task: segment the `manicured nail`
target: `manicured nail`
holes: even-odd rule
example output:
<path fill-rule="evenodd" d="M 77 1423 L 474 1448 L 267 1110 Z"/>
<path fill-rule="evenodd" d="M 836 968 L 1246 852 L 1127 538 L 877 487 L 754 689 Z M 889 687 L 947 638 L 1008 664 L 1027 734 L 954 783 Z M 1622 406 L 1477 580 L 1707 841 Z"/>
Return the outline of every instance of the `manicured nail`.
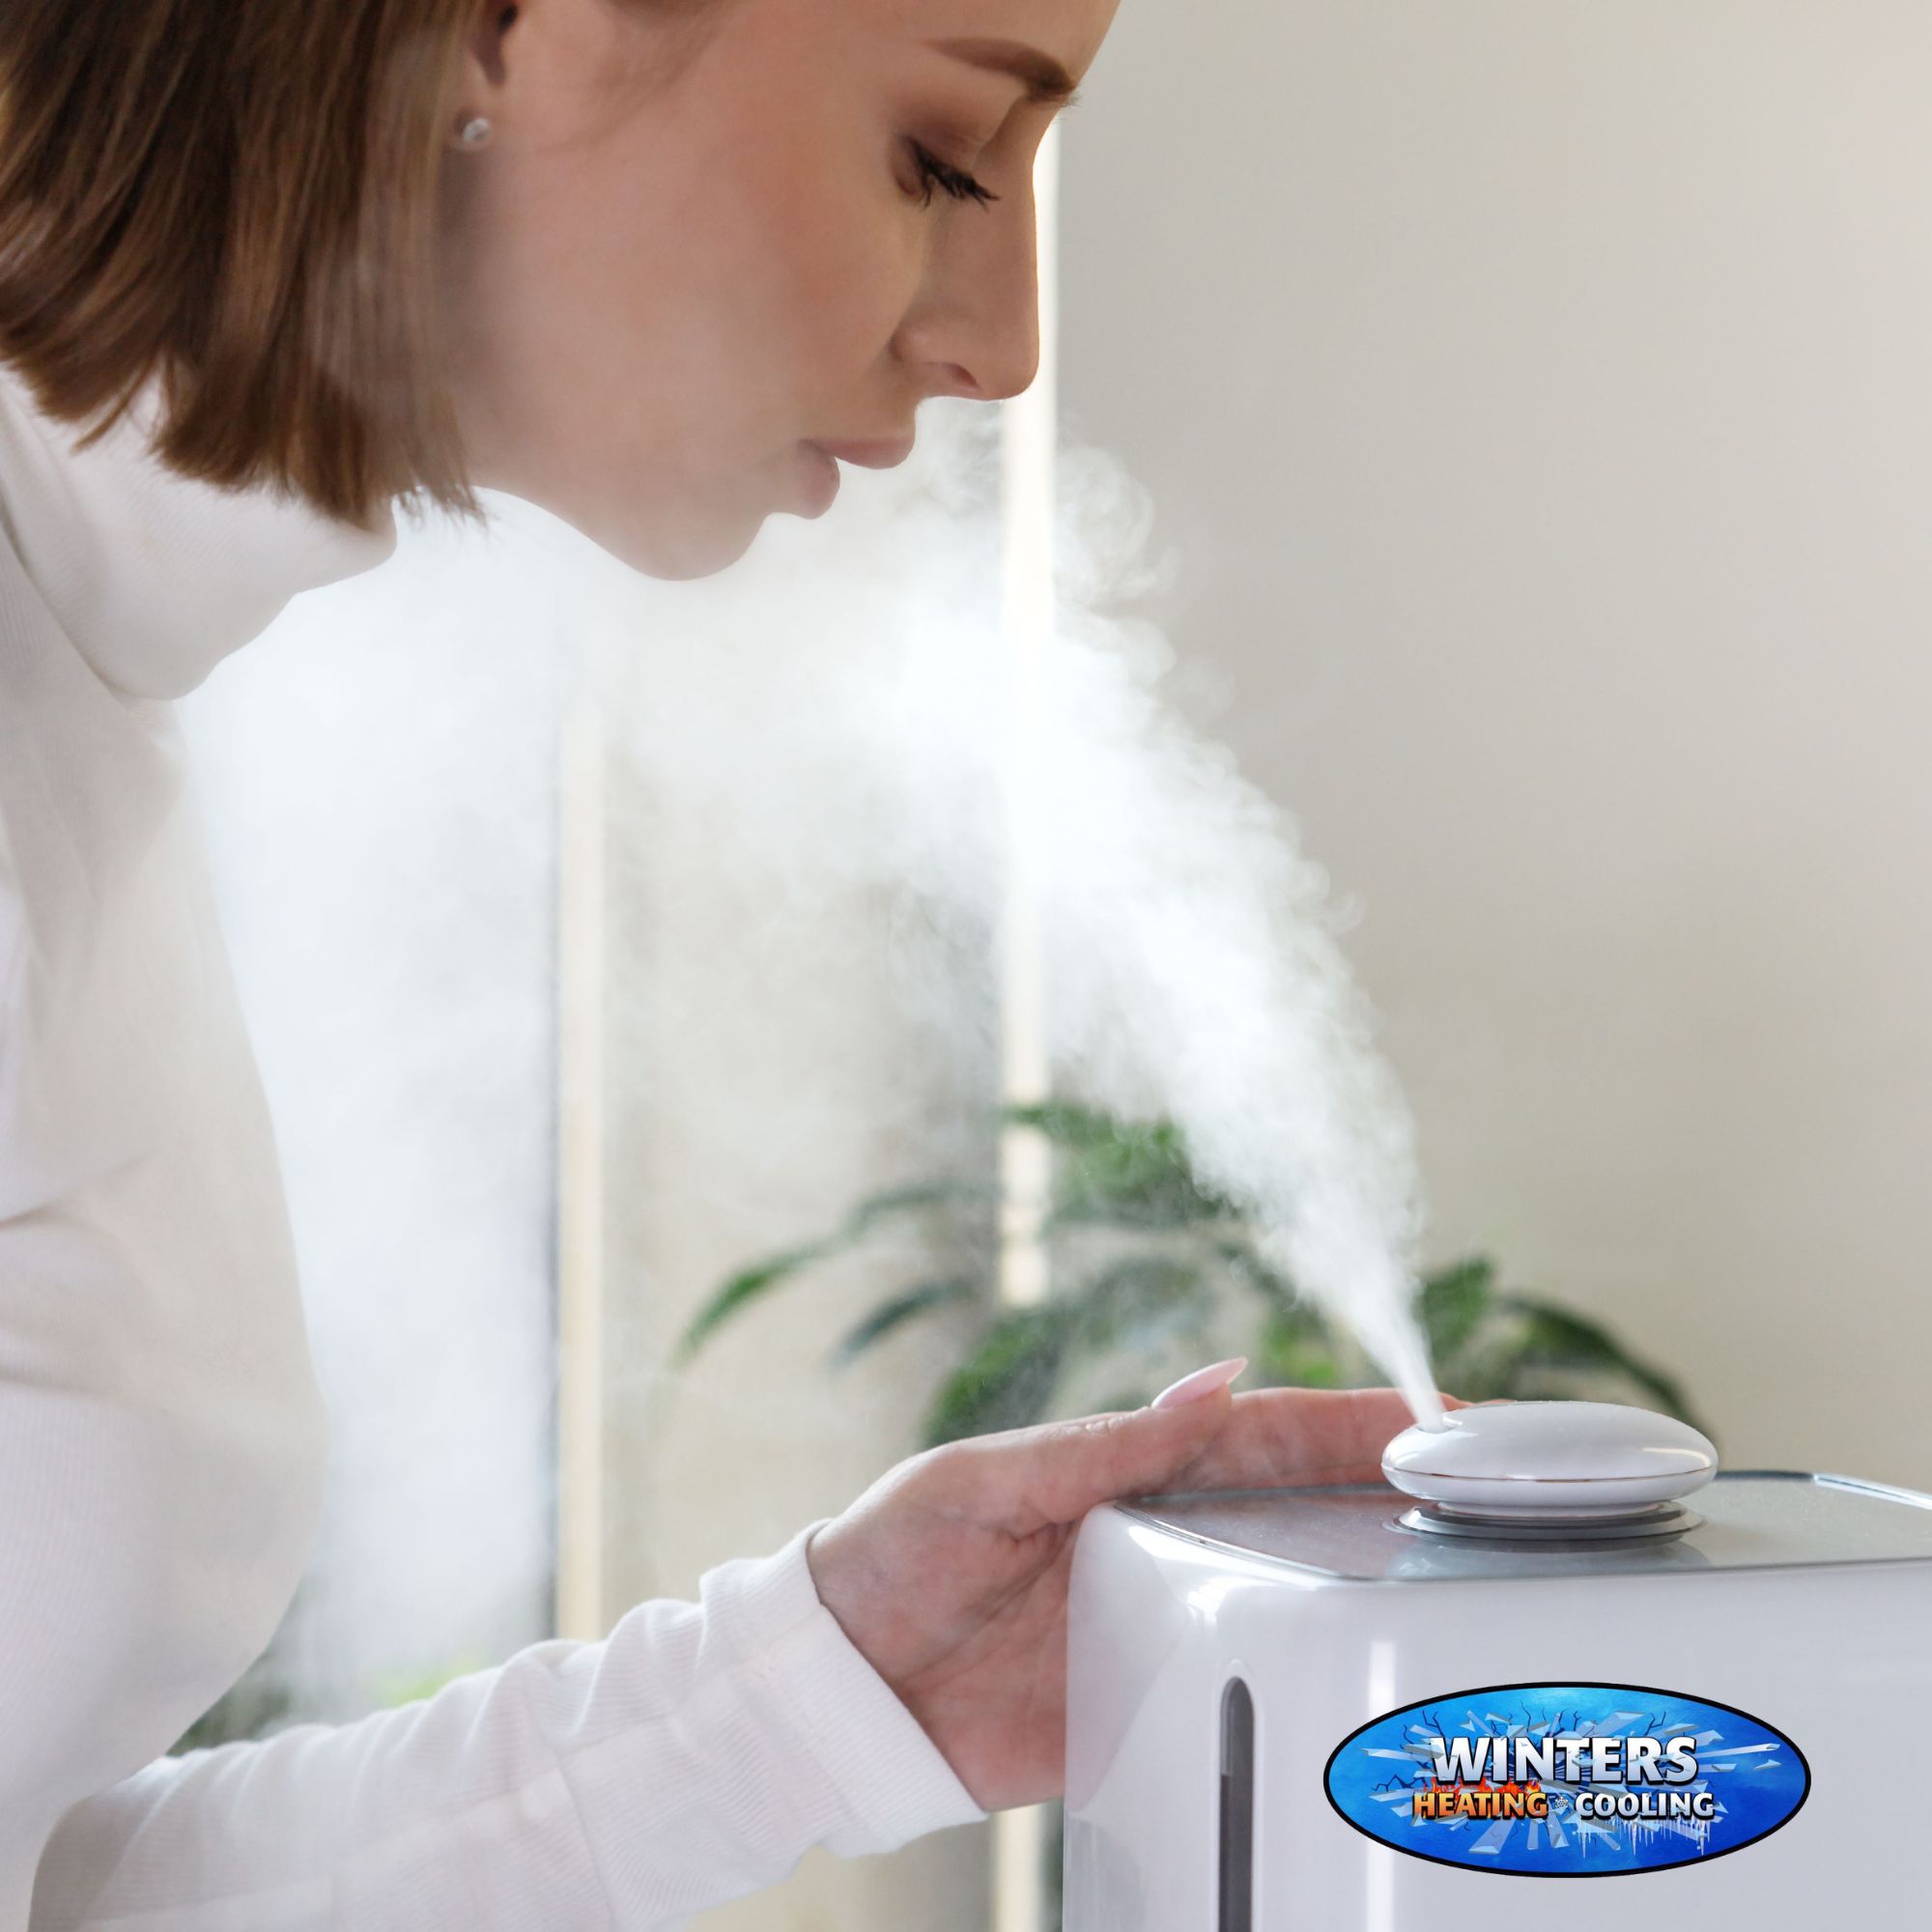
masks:
<path fill-rule="evenodd" d="M 1213 1395 L 1232 1383 L 1248 1366 L 1248 1357 L 1236 1357 L 1197 1370 L 1176 1381 L 1153 1399 L 1151 1407 L 1157 1409 L 1172 1409 Z"/>

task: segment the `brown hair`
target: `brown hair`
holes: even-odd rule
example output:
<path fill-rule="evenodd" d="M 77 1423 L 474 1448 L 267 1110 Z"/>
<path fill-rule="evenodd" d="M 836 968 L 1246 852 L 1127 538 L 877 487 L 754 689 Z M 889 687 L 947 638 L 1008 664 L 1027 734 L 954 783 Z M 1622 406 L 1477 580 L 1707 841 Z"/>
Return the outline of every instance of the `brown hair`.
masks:
<path fill-rule="evenodd" d="M 153 376 L 162 384 L 155 450 L 176 471 L 227 488 L 275 484 L 333 516 L 364 524 L 386 499 L 419 492 L 449 509 L 477 514 L 446 387 L 435 272 L 437 191 L 454 114 L 466 36 L 483 16 L 473 0 L 0 0 L 0 356 L 25 378 L 45 413 L 104 435 Z"/>

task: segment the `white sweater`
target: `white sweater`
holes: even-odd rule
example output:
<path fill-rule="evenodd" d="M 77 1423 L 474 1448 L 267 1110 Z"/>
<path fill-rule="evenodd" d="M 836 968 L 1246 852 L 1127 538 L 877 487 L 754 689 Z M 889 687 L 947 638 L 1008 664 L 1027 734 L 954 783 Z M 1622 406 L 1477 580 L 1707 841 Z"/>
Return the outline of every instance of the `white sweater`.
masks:
<path fill-rule="evenodd" d="M 153 403 L 86 453 L 0 368 L 0 1932 L 504 1932 L 582 1926 L 645 1932 L 781 1877 L 811 1844 L 864 1854 L 981 1814 L 933 1746 L 816 1600 L 801 1537 L 777 1556 L 711 1572 L 697 1605 L 651 1603 L 631 1610 L 603 1643 L 541 1642 L 422 1701 L 341 1727 L 303 1724 L 263 1743 L 159 1756 L 261 1652 L 291 1599 L 317 1526 L 326 1446 L 273 1145 L 212 905 L 173 702 L 267 624 L 296 591 L 368 570 L 394 549 L 394 525 L 367 533 L 265 493 L 227 494 L 173 476 L 146 453 Z"/>

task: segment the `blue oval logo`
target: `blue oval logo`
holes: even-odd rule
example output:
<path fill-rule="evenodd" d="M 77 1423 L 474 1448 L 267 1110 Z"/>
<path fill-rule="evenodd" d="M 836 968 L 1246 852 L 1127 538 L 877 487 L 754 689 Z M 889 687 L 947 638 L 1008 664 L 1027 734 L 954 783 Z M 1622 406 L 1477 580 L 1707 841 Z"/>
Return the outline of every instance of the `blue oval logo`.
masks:
<path fill-rule="evenodd" d="M 1629 1686 L 1585 1683 L 1491 1686 L 1449 1693 L 1388 1713 L 1348 1736 L 1327 1760 L 1323 1785 L 1333 1808 L 1357 1832 L 1406 1855 L 1468 1869 L 1520 1876 L 1578 1878 L 1618 1876 L 1705 1862 L 1754 1844 L 1791 1820 L 1810 1792 L 1809 1765 L 1789 1738 L 1741 1710 L 1670 1691 Z"/>

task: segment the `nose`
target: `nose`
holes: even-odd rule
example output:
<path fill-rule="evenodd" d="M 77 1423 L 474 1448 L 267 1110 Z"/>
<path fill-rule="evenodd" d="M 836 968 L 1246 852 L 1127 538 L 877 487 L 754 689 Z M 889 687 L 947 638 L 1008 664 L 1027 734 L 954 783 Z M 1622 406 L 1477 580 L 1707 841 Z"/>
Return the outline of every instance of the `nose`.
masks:
<path fill-rule="evenodd" d="M 917 375 L 923 394 L 1004 401 L 1028 389 L 1037 373 L 1040 351 L 1037 226 L 1032 192 L 982 208 L 969 206 L 949 212 L 945 230 L 935 239 L 923 282 L 897 333 L 897 355 Z"/>

